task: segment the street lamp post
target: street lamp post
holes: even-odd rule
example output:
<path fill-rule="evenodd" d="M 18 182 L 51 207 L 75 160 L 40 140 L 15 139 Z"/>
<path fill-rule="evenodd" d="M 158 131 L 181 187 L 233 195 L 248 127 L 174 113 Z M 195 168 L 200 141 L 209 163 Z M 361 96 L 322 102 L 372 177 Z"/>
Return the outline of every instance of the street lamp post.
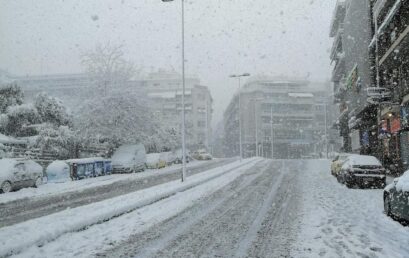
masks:
<path fill-rule="evenodd" d="M 182 174 L 181 180 L 183 183 L 186 179 L 186 130 L 185 121 L 186 123 L 185 114 L 185 29 L 184 0 L 181 0 L 181 16 L 182 23 L 181 21 L 182 39 L 182 72 Z M 173 0 L 162 0 L 162 2 L 171 2 L 175 0 Z"/>
<path fill-rule="evenodd" d="M 252 98 L 251 101 L 254 101 L 254 109 L 255 127 L 255 155 L 257 158 L 260 154 L 260 152 L 258 144 L 258 124 L 257 107 L 257 102 L 260 101 L 265 100 L 262 98 Z"/>
<path fill-rule="evenodd" d="M 242 162 L 243 155 L 242 154 L 242 135 L 241 116 L 241 77 L 247 77 L 251 75 L 248 73 L 242 73 L 244 74 L 236 75 L 231 75 L 230 78 L 238 78 L 238 87 L 239 91 L 238 98 L 238 106 L 239 126 L 239 140 L 240 158 L 240 162 Z"/>
<path fill-rule="evenodd" d="M 271 112 L 270 116 L 271 120 L 271 158 L 274 159 L 274 138 L 273 123 L 273 103 L 271 106 Z"/>

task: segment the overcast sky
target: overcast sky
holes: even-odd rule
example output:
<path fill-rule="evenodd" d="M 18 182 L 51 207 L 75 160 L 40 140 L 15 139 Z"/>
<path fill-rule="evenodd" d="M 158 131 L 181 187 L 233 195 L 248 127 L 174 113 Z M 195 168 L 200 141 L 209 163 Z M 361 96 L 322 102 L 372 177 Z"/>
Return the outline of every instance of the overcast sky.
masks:
<path fill-rule="evenodd" d="M 282 75 L 304 77 L 317 81 L 326 81 L 330 76 L 329 50 L 332 45 L 328 35 L 331 17 L 336 0 L 186 0 L 186 68 L 188 74 L 197 74 L 203 84 L 209 86 L 215 101 L 215 121 L 219 121 L 237 86 L 236 82 L 228 78 L 229 74 L 247 72 L 254 74 Z M 145 67 L 144 71 L 149 72 L 152 67 L 180 70 L 180 1 L 165 3 L 159 0 L 0 0 L 0 68 L 16 75 L 35 74 L 68 73 L 83 71 L 79 59 L 80 54 L 100 43 L 110 42 L 124 45 L 128 58 L 138 66 Z"/>

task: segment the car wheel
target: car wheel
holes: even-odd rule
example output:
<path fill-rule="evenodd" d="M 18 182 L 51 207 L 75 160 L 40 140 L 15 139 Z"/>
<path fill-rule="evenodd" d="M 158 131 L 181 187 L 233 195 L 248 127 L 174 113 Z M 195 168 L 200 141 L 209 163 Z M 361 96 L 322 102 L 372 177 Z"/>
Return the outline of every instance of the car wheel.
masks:
<path fill-rule="evenodd" d="M 43 184 L 42 178 L 40 177 L 39 177 L 35 180 L 34 187 L 37 188 L 41 185 Z"/>
<path fill-rule="evenodd" d="M 352 188 L 356 185 L 352 184 L 354 183 L 348 180 L 344 180 L 345 182 L 345 186 L 346 184 L 347 188 Z"/>
<path fill-rule="evenodd" d="M 390 198 L 388 194 L 386 196 L 385 194 L 384 201 L 384 211 L 387 216 L 391 216 L 391 209 Z"/>
<path fill-rule="evenodd" d="M 4 183 L 2 184 L 0 189 L 2 193 L 7 193 L 11 191 L 12 190 L 12 186 L 10 182 L 8 181 L 4 181 L 6 182 L 2 182 Z"/>

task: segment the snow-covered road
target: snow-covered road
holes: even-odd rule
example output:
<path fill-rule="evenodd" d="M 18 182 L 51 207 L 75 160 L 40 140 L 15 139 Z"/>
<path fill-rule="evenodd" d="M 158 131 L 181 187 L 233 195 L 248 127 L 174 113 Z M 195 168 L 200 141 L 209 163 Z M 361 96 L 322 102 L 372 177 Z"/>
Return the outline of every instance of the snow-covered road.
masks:
<path fill-rule="evenodd" d="M 172 182 L 141 191 L 141 196 L 135 193 L 132 198 L 143 198 L 142 191 L 147 194 L 175 189 L 179 192 L 101 223 L 95 224 L 82 230 L 65 233 L 50 242 L 24 249 L 17 257 L 88 257 L 92 256 L 105 257 L 398 257 L 409 257 L 409 229 L 385 216 L 383 212 L 382 197 L 382 190 L 365 190 L 349 189 L 337 183 L 336 179 L 331 176 L 329 170 L 329 161 L 319 160 L 289 161 L 251 160 L 240 166 L 232 164 L 222 169 L 209 171 L 209 175 L 195 175 L 191 179 L 201 183 L 182 189 L 180 183 Z M 66 219 L 71 212 L 67 211 L 61 218 Z M 109 204 L 109 200 L 104 200 L 100 205 Z M 20 229 L 31 228 L 29 223 Z M 19 224 L 12 227 L 19 228 Z"/>

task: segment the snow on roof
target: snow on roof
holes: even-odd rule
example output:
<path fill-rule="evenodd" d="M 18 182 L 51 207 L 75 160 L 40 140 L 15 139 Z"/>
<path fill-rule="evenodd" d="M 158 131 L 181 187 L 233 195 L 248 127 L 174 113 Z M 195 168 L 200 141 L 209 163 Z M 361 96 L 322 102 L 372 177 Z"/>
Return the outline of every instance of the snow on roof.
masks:
<path fill-rule="evenodd" d="M 192 93 L 193 92 L 189 89 L 188 89 L 186 90 L 185 91 L 185 95 L 191 95 Z M 183 91 L 182 90 L 178 90 L 176 93 L 176 95 L 182 95 L 183 93 Z"/>
<path fill-rule="evenodd" d="M 288 93 L 289 97 L 302 98 L 312 98 L 315 96 L 311 93 Z"/>
<path fill-rule="evenodd" d="M 3 135 L 5 134 L 0 134 L 0 143 L 5 144 L 20 144 L 18 145 L 26 144 L 27 142 L 23 140 L 19 140 L 9 136 Z"/>
<path fill-rule="evenodd" d="M 104 158 L 100 157 L 95 157 L 91 158 L 87 158 L 77 159 L 72 159 L 66 160 L 66 162 L 71 163 L 83 164 L 96 162 L 97 161 L 101 161 L 105 160 Z"/>
<path fill-rule="evenodd" d="M 175 98 L 175 94 L 176 95 L 174 91 L 172 92 L 158 92 L 150 93 L 149 92 L 148 97 L 155 98 L 163 98 L 168 99 Z"/>

